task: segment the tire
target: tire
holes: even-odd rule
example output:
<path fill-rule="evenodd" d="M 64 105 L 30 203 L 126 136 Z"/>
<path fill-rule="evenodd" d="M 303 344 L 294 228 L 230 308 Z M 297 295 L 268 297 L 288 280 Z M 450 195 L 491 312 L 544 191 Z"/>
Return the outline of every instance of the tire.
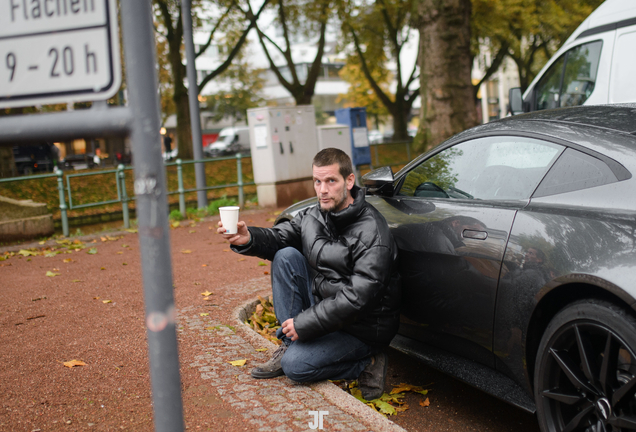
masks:
<path fill-rule="evenodd" d="M 636 319 L 614 304 L 598 300 L 587 300 L 574 303 L 561 310 L 550 322 L 542 338 L 538 351 L 534 379 L 535 399 L 540 427 L 544 432 L 579 431 L 591 432 L 614 431 L 636 431 Z"/>

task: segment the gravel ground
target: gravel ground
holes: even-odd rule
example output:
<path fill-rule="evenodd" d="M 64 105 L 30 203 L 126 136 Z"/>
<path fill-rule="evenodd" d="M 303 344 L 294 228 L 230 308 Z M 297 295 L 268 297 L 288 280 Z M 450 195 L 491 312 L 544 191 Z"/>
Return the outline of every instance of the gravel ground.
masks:
<path fill-rule="evenodd" d="M 13 257 L 0 263 L 0 427 L 0 431 L 116 430 L 151 431 L 153 427 L 138 238 L 129 232 L 81 238 L 87 248 L 52 256 Z M 236 321 L 237 308 L 270 293 L 269 264 L 258 259 L 234 254 L 224 240 L 215 234 L 216 218 L 171 230 L 172 260 L 177 311 L 184 417 L 187 430 L 258 431 L 286 431 L 309 430 L 310 411 L 329 411 L 324 418 L 324 430 L 413 430 L 538 431 L 533 417 L 432 370 L 397 352 L 391 352 L 388 384 L 407 382 L 418 385 L 434 382 L 430 407 L 421 407 L 414 395 L 409 397 L 409 410 L 388 421 L 330 383 L 298 385 L 284 377 L 268 380 L 254 380 L 248 375 L 252 364 L 268 359 L 273 345 Z M 251 226 L 271 226 L 275 215 L 269 211 L 249 211 L 241 217 Z M 247 366 L 235 367 L 227 362 L 246 358 Z M 63 363 L 77 359 L 87 364 L 70 368 Z M 207 301 L 201 293 L 212 292 Z M 45 276 L 49 271 L 60 275 Z M 87 253 L 93 247 L 98 253 Z"/>

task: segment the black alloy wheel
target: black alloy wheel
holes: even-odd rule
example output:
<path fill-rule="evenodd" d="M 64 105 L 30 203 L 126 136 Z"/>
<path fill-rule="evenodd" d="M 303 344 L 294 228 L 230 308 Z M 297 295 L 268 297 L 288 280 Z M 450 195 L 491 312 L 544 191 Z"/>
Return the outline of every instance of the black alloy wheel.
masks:
<path fill-rule="evenodd" d="M 636 320 L 625 311 L 610 303 L 594 300 L 587 300 L 572 304 L 558 313 L 549 324 L 543 337 L 538 352 L 534 379 L 535 397 L 539 422 L 543 431 L 566 432 L 576 431 L 597 432 L 636 431 Z"/>

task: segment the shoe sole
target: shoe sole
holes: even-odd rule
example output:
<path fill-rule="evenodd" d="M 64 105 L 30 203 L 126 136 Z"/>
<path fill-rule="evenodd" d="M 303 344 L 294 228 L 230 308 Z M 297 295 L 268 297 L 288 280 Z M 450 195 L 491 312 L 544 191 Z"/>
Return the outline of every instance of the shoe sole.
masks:
<path fill-rule="evenodd" d="M 270 372 L 260 371 L 253 369 L 250 373 L 253 378 L 260 379 L 266 379 L 273 378 L 284 375 L 284 373 L 282 369 L 281 369 L 277 371 Z"/>

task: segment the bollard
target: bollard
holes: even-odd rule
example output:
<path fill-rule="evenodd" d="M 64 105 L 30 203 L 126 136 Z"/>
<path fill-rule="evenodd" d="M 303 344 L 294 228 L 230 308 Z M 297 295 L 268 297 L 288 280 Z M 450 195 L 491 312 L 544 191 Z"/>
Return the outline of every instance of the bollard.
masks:
<path fill-rule="evenodd" d="M 243 186 L 242 163 L 242 157 L 240 153 L 236 153 L 237 163 L 237 167 L 238 189 L 238 193 L 239 205 L 242 209 L 244 206 L 244 195 Z"/>
<path fill-rule="evenodd" d="M 177 166 L 178 182 L 179 204 L 179 209 L 183 217 L 187 216 L 186 215 L 186 209 L 184 192 L 183 179 L 183 172 L 182 163 L 181 159 L 177 159 L 176 162 Z"/>
<path fill-rule="evenodd" d="M 124 166 L 125 165 L 121 164 L 117 166 L 118 172 L 118 176 L 120 184 L 121 190 L 121 196 L 122 208 L 124 223 L 124 227 L 129 230 L 130 224 L 128 202 L 129 200 L 127 195 L 125 183 L 125 177 Z"/>
<path fill-rule="evenodd" d="M 62 170 L 56 168 L 56 172 L 57 178 L 58 188 L 60 204 L 61 218 L 63 232 L 63 236 L 68 237 L 69 235 L 69 230 L 67 212 L 67 208 L 65 200 L 64 188 L 63 179 L 63 174 Z"/>

